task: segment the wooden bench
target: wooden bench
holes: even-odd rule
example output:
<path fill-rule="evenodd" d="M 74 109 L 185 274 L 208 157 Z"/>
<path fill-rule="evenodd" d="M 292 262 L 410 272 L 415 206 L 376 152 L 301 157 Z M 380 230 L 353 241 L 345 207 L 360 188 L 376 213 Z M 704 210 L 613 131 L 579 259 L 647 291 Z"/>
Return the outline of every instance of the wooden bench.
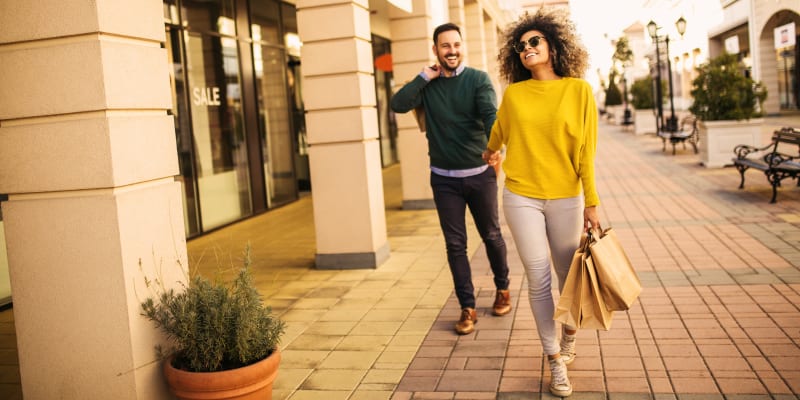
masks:
<path fill-rule="evenodd" d="M 697 145 L 699 138 L 696 116 L 689 115 L 682 118 L 679 124 L 679 130 L 675 132 L 671 132 L 660 130 L 659 129 L 656 135 L 662 139 L 662 151 L 666 151 L 666 144 L 668 140 L 672 146 L 672 154 L 676 155 L 676 145 L 682 142 L 684 150 L 688 141 L 692 146 L 695 154 L 699 153 Z"/>
<path fill-rule="evenodd" d="M 770 203 L 776 203 L 777 188 L 781 185 L 781 181 L 786 178 L 798 179 L 798 186 L 800 186 L 800 140 L 800 131 L 789 127 L 774 131 L 770 144 L 761 148 L 748 145 L 737 145 L 733 152 L 737 155 L 733 159 L 734 164 L 741 176 L 740 189 L 744 188 L 745 171 L 751 168 L 764 172 L 768 181 L 772 186 L 772 197 Z"/>

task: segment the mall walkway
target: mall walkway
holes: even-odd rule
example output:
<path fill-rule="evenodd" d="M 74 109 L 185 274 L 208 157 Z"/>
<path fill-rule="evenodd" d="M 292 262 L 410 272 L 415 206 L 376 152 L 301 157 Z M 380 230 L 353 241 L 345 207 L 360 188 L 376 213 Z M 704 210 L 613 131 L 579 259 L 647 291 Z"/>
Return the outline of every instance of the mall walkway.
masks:
<path fill-rule="evenodd" d="M 698 156 L 685 149 L 674 156 L 661 151 L 661 141 L 652 135 L 638 136 L 602 122 L 597 167 L 603 224 L 614 227 L 637 269 L 645 288 L 639 300 L 629 312 L 616 312 L 611 331 L 579 331 L 578 357 L 569 370 L 576 391 L 570 399 L 796 399 L 800 391 L 800 189 L 791 182 L 780 188 L 777 204 L 769 204 L 771 190 L 762 174 L 749 171 L 746 190 L 738 190 L 739 174 L 734 168 L 707 169 L 698 164 Z M 472 227 L 470 245 L 478 294 L 479 321 L 473 334 L 458 337 L 451 328 L 459 315 L 435 210 L 401 211 L 399 170 L 395 165 L 384 173 L 391 258 L 376 270 L 317 271 L 313 267 L 315 241 L 310 197 L 194 240 L 187 244 L 193 264 L 205 274 L 212 274 L 218 264 L 236 265 L 247 242 L 251 244 L 257 283 L 266 300 L 289 326 L 282 343 L 283 361 L 274 389 L 275 400 L 337 399 L 552 399 L 547 390 L 549 378 L 526 297 L 526 285 L 511 235 L 504 225 L 512 274 L 513 313 L 500 318 L 489 315 L 494 291 L 486 257 Z M 11 311 L 0 314 L 0 388 L 14 391 L 14 368 L 9 366 L 9 337 L 14 337 Z M 784 122 L 800 127 L 800 117 Z"/>

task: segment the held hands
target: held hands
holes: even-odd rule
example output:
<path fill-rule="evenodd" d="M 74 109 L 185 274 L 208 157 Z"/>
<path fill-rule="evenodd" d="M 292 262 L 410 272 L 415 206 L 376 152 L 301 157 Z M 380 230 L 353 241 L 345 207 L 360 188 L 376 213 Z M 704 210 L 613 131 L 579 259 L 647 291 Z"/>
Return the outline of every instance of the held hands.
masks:
<path fill-rule="evenodd" d="M 591 229 L 596 229 L 600 232 L 602 232 L 602 227 L 601 227 L 596 205 L 591 207 L 584 207 L 584 232 L 588 232 L 590 228 Z"/>
<path fill-rule="evenodd" d="M 438 78 L 440 75 L 440 67 L 438 64 L 434 64 L 429 66 L 427 65 L 423 68 L 422 72 L 427 76 L 429 81 Z"/>
<path fill-rule="evenodd" d="M 487 164 L 491 166 L 495 166 L 499 164 L 502 159 L 501 151 L 493 151 L 487 148 L 482 154 L 482 158 Z"/>

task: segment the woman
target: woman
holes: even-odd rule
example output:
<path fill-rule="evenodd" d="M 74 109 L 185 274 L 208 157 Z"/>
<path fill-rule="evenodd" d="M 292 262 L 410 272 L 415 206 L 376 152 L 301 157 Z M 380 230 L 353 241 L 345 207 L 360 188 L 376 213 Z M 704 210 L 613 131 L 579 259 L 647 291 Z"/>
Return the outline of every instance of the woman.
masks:
<path fill-rule="evenodd" d="M 557 396 L 569 396 L 572 392 L 566 365 L 574 361 L 576 327 L 565 326 L 558 343 L 554 314 L 554 300 L 551 290 L 551 258 L 561 289 L 567 275 L 573 254 L 579 245 L 581 232 L 600 225 L 597 209 L 599 198 L 595 187 L 594 164 L 597 135 L 597 111 L 590 85 L 581 78 L 588 67 L 588 54 L 565 10 L 540 8 L 535 15 L 525 14 L 508 28 L 504 35 L 507 45 L 500 50 L 501 75 L 510 84 L 506 90 L 483 158 L 492 166 L 499 160 L 501 147 L 507 146 L 503 167 L 506 177 L 503 198 L 503 209 L 527 275 L 530 301 L 543 349 L 548 358 L 552 377 L 549 391 Z"/>

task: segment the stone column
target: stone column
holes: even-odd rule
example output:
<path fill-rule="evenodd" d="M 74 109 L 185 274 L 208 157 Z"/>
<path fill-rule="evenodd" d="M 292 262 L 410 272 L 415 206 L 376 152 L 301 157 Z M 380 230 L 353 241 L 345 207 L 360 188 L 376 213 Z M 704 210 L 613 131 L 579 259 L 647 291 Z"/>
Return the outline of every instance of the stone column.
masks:
<path fill-rule="evenodd" d="M 429 2 L 425 0 L 414 0 L 413 11 L 409 13 L 390 6 L 390 29 L 392 37 L 392 48 L 394 87 L 395 92 L 421 72 L 423 66 L 434 62 L 432 34 L 435 27 L 429 8 Z M 430 167 L 427 150 L 428 145 L 425 133 L 420 131 L 412 112 L 397 115 L 398 133 L 398 149 L 401 162 L 401 178 L 404 209 L 425 209 L 434 208 L 433 195 L 430 186 Z"/>
<path fill-rule="evenodd" d="M 166 112 L 171 103 L 167 55 L 161 44 L 165 39 L 161 1 L 66 0 L 30 2 L 0 1 L 0 122 L 0 192 L 10 195 L 3 207 L 23 395 L 27 399 L 169 399 L 153 347 L 162 339 L 151 323 L 140 315 L 140 302 L 149 295 L 142 274 L 174 286 L 183 279 L 186 249 L 180 187 L 173 177 L 178 171 L 173 120 Z"/>
<path fill-rule="evenodd" d="M 303 44 L 302 52 L 303 94 L 305 103 L 308 138 L 317 252 L 316 268 L 376 268 L 389 257 L 389 245 L 387 240 L 374 80 L 368 5 L 366 0 L 349 1 L 335 0 L 301 0 L 296 3 L 299 34 Z"/>
<path fill-rule="evenodd" d="M 487 53 L 484 26 L 484 14 L 483 6 L 477 2 L 470 3 L 465 3 L 465 13 L 466 23 L 464 29 L 466 32 L 466 43 L 469 56 L 470 66 L 474 68 L 487 71 Z"/>
<path fill-rule="evenodd" d="M 468 33 L 466 27 L 467 25 L 464 7 L 464 0 L 448 0 L 448 5 L 450 22 L 453 22 L 461 28 L 462 39 L 465 45 L 468 40 Z M 463 61 L 466 65 L 470 65 L 468 52 L 462 53 Z"/>
<path fill-rule="evenodd" d="M 486 51 L 487 67 L 486 71 L 489 75 L 497 95 L 498 103 L 502 98 L 502 89 L 501 82 L 499 78 L 499 66 L 497 61 L 498 49 L 498 42 L 499 38 L 497 22 L 487 15 L 484 24 L 485 50 Z"/>

